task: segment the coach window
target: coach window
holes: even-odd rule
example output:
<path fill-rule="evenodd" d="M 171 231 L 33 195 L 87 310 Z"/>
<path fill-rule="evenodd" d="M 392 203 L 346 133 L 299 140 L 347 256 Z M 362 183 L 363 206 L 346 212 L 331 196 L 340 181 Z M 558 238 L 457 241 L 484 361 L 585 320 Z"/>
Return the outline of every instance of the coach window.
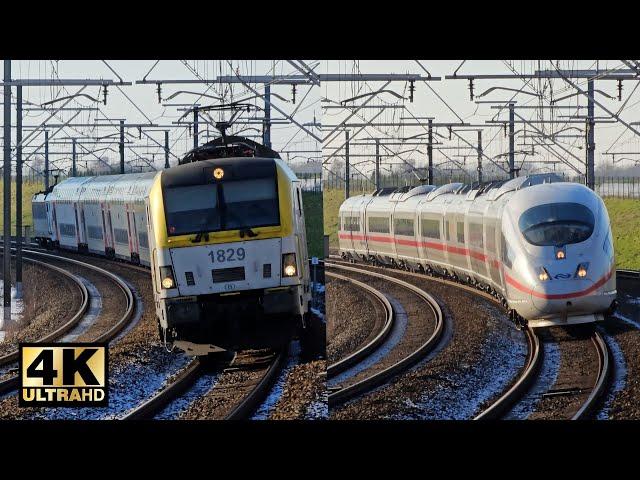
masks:
<path fill-rule="evenodd" d="M 486 247 L 489 252 L 494 253 L 496 252 L 495 245 L 495 228 L 496 227 L 487 225 L 486 228 Z"/>
<path fill-rule="evenodd" d="M 513 251 L 501 232 L 501 251 L 502 249 L 501 255 L 504 265 L 511 269 L 513 260 L 514 259 L 514 255 Z"/>
<path fill-rule="evenodd" d="M 404 219 L 400 218 L 400 219 L 396 218 L 394 221 L 394 233 L 398 235 L 409 236 L 414 236 L 414 221 L 411 219 Z"/>
<path fill-rule="evenodd" d="M 369 232 L 378 233 L 389 233 L 389 222 L 388 218 L 384 217 L 369 217 L 368 222 Z"/>
<path fill-rule="evenodd" d="M 422 219 L 422 236 L 428 238 L 436 239 L 440 239 L 440 221 L 431 219 Z"/>
<path fill-rule="evenodd" d="M 345 226 L 345 230 L 350 231 L 359 231 L 359 218 L 357 217 L 346 217 L 345 220 L 346 224 Z"/>
<path fill-rule="evenodd" d="M 481 223 L 469 222 L 469 242 L 471 245 L 482 249 L 483 245 L 482 224 Z"/>
<path fill-rule="evenodd" d="M 465 243 L 464 232 L 464 222 L 457 222 L 457 242 L 463 244 Z"/>

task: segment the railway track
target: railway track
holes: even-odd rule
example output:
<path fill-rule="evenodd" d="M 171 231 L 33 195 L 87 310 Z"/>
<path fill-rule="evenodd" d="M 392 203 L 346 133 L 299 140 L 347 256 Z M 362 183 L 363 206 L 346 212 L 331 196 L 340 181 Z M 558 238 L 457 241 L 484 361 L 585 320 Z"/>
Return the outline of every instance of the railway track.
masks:
<path fill-rule="evenodd" d="M 127 413 L 120 417 L 121 420 L 134 420 L 151 419 L 163 410 L 182 395 L 210 368 L 205 361 L 195 358 L 166 387 Z M 267 360 L 261 359 L 249 368 L 260 368 L 261 363 L 266 363 L 267 367 L 259 381 L 255 383 L 236 405 L 224 416 L 224 420 L 242 420 L 249 419 L 264 401 L 269 394 L 271 389 L 282 369 L 287 355 L 287 348 L 274 352 Z M 234 360 L 225 365 L 228 369 L 243 368 L 234 366 Z M 212 389 L 216 388 L 215 384 Z"/>
<path fill-rule="evenodd" d="M 541 368 L 543 357 L 542 341 L 534 331 L 526 330 L 529 343 L 529 354 L 525 367 L 511 388 L 474 418 L 474 420 L 488 420 L 505 418 L 506 414 L 529 395 L 531 387 L 537 378 L 537 373 Z M 594 328 L 587 339 L 579 341 L 590 343 L 595 350 L 598 365 L 594 383 L 584 401 L 570 412 L 566 419 L 575 420 L 588 419 L 594 413 L 607 390 L 608 380 L 611 376 L 613 367 L 608 347 L 602 335 Z M 542 395 L 583 394 L 583 388 L 566 386 L 562 389 L 548 392 Z M 566 331 L 567 327 L 559 327 Z"/>
<path fill-rule="evenodd" d="M 612 372 L 613 364 L 610 360 L 611 354 L 603 337 L 599 332 L 595 331 L 591 337 L 598 356 L 598 373 L 596 382 L 586 401 L 582 405 L 578 411 L 573 415 L 572 420 L 578 420 L 588 418 L 595 410 L 600 400 L 606 392 L 608 380 Z"/>
<path fill-rule="evenodd" d="M 430 336 L 416 348 L 403 355 L 400 359 L 380 370 L 368 374 L 354 382 L 349 382 L 340 386 L 328 396 L 329 406 L 334 407 L 348 400 L 365 393 L 380 385 L 384 384 L 397 375 L 406 370 L 425 357 L 436 348 L 442 336 L 445 326 L 445 320 L 439 305 L 428 293 L 412 284 L 390 276 L 350 266 L 340 265 L 336 263 L 326 262 L 325 267 L 376 278 L 411 292 L 423 301 L 431 311 L 434 317 L 435 326 Z M 393 309 L 387 300 L 385 307 L 387 314 L 387 320 L 383 329 L 372 341 L 346 359 L 348 366 L 342 366 L 338 363 L 328 367 L 333 374 L 328 374 L 328 378 L 335 377 L 338 373 L 366 359 L 377 350 L 392 326 L 394 315 Z"/>
<path fill-rule="evenodd" d="M 120 417 L 121 420 L 130 420 L 151 419 L 153 417 L 186 391 L 198 380 L 204 371 L 204 364 L 197 359 L 193 359 L 176 377 L 176 378 L 163 389 L 129 412 Z"/>
<path fill-rule="evenodd" d="M 384 341 L 388 336 L 393 326 L 395 318 L 393 307 L 385 295 L 378 290 L 365 283 L 349 277 L 326 271 L 326 275 L 332 278 L 345 281 L 369 293 L 379 304 L 384 312 L 385 318 L 381 329 L 370 341 L 341 359 L 331 364 L 327 368 L 327 378 L 330 379 L 363 360 L 374 352 Z"/>
<path fill-rule="evenodd" d="M 520 375 L 512 386 L 488 407 L 479 414 L 474 417 L 474 420 L 494 420 L 502 418 L 519 401 L 524 397 L 534 382 L 542 360 L 542 351 L 540 339 L 533 329 L 526 327 L 525 332 L 527 338 L 528 348 L 527 359 Z"/>
<path fill-rule="evenodd" d="M 527 358 L 519 376 L 509 388 L 480 413 L 475 416 L 473 420 L 486 420 L 503 418 L 515 405 L 525 397 L 534 383 L 543 360 L 543 351 L 540 338 L 533 329 L 527 327 L 524 332 L 527 338 L 528 347 Z M 575 413 L 571 416 L 572 420 L 587 419 L 593 413 L 606 392 L 608 380 L 611 375 L 612 366 L 611 355 L 604 339 L 595 328 L 590 338 L 598 359 L 598 369 L 595 382 L 588 396 Z M 428 279 L 452 285 L 472 292 L 477 295 L 490 299 L 494 303 L 499 304 L 496 298 L 478 289 L 442 278 L 430 277 Z M 640 279 L 640 272 L 631 270 L 617 270 L 617 279 Z M 393 270 L 404 275 L 424 278 L 424 275 L 413 272 L 398 270 Z M 330 256 L 335 263 L 353 265 L 335 256 Z M 369 269 L 383 270 L 386 268 L 367 265 Z"/>
<path fill-rule="evenodd" d="M 33 256 L 52 261 L 56 261 L 70 264 L 91 270 L 109 279 L 124 294 L 125 300 L 125 312 L 112 326 L 91 340 L 97 342 L 109 342 L 116 338 L 120 332 L 124 329 L 133 317 L 135 312 L 135 301 L 133 292 L 123 279 L 109 271 L 86 262 L 62 256 L 34 250 L 27 250 L 23 249 L 24 260 L 31 261 Z M 0 396 L 17 389 L 19 385 L 19 375 L 14 375 L 0 382 Z M 74 324 L 68 327 L 69 329 L 79 322 L 86 311 L 86 305 L 82 313 L 78 312 L 74 315 Z M 88 304 L 89 300 L 88 295 L 82 304 Z M 64 269 L 56 267 L 63 272 Z M 17 350 L 15 353 L 17 359 Z"/>
<path fill-rule="evenodd" d="M 25 261 L 54 271 L 62 275 L 71 280 L 78 290 L 81 298 L 80 306 L 76 312 L 63 324 L 53 331 L 35 341 L 37 342 L 51 342 L 63 336 L 78 324 L 88 309 L 90 301 L 89 293 L 85 285 L 75 276 L 69 272 L 59 267 L 52 265 L 33 259 L 25 257 Z M 16 349 L 0 357 L 0 366 L 4 366 L 12 364 L 18 361 L 19 351 Z"/>

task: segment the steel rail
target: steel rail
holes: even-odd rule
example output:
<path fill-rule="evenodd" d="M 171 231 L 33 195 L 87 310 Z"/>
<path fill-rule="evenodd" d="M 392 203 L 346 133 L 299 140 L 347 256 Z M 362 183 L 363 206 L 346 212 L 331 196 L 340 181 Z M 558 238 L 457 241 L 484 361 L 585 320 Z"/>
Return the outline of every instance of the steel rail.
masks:
<path fill-rule="evenodd" d="M 94 271 L 111 279 L 122 290 L 126 297 L 127 301 L 127 307 L 125 312 L 121 318 L 108 330 L 93 340 L 95 342 L 109 342 L 115 338 L 125 327 L 133 317 L 135 304 L 133 292 L 127 284 L 118 276 L 106 270 L 91 264 L 62 256 L 29 250 L 23 250 L 23 254 L 28 255 L 34 255 L 74 264 Z M 0 382 L 0 395 L 7 393 L 19 387 L 19 376 L 15 375 Z"/>
<path fill-rule="evenodd" d="M 122 290 L 127 300 L 127 307 L 125 312 L 121 318 L 108 330 L 94 339 L 94 342 L 108 342 L 117 336 L 117 335 L 129 322 L 133 316 L 135 305 L 135 301 L 133 293 L 131 289 L 123 279 L 117 275 L 107 270 L 88 263 L 62 256 L 29 250 L 23 250 L 23 253 L 31 255 L 41 256 L 58 260 L 74 264 L 92 270 L 109 278 Z"/>
<path fill-rule="evenodd" d="M 539 338 L 531 328 L 527 327 L 525 331 L 528 343 L 528 354 L 525 366 L 515 383 L 503 394 L 487 408 L 473 418 L 475 420 L 494 420 L 502 418 L 527 392 L 535 379 L 541 363 L 542 355 L 542 351 Z"/>
<path fill-rule="evenodd" d="M 423 290 L 408 282 L 389 276 L 361 269 L 325 262 L 326 267 L 334 268 L 375 277 L 385 280 L 405 288 L 415 293 L 428 304 L 434 315 L 436 323 L 434 330 L 429 338 L 415 350 L 394 364 L 358 382 L 352 384 L 330 394 L 328 398 L 329 407 L 335 406 L 384 383 L 400 372 L 407 369 L 435 349 L 444 331 L 444 316 L 438 304 L 433 297 Z"/>
<path fill-rule="evenodd" d="M 284 366 L 285 360 L 287 356 L 288 349 L 285 347 L 278 352 L 273 359 L 271 364 L 261 379 L 239 403 L 225 416 L 224 420 L 248 420 L 264 401 L 277 379 L 279 374 Z"/>
<path fill-rule="evenodd" d="M 394 311 L 392 306 L 386 296 L 376 289 L 367 284 L 351 278 L 333 273 L 325 272 L 328 276 L 351 283 L 371 294 L 383 307 L 385 314 L 385 323 L 375 337 L 360 348 L 338 361 L 328 366 L 326 373 L 328 379 L 332 378 L 356 364 L 359 363 L 374 352 L 385 340 L 388 336 L 393 326 L 395 319 Z"/>
<path fill-rule="evenodd" d="M 193 359 L 177 376 L 173 381 L 162 390 L 156 393 L 127 413 L 118 418 L 121 420 L 129 420 L 150 419 L 182 394 L 193 385 L 203 372 L 203 363 L 197 359 Z"/>
<path fill-rule="evenodd" d="M 90 301 L 89 293 L 85 285 L 79 279 L 69 272 L 59 267 L 51 265 L 29 258 L 25 258 L 24 260 L 53 270 L 70 279 L 80 291 L 81 299 L 81 305 L 74 315 L 66 322 L 53 331 L 36 340 L 37 343 L 50 342 L 62 336 L 78 324 L 88 309 Z M 19 350 L 16 349 L 0 357 L 0 366 L 13 363 L 17 361 L 19 356 Z"/>
<path fill-rule="evenodd" d="M 611 355 L 603 336 L 595 330 L 591 338 L 597 352 L 599 368 L 598 375 L 595 385 L 587 399 L 582 405 L 578 411 L 573 415 L 572 420 L 581 420 L 587 418 L 595 409 L 599 401 L 605 393 L 608 382 L 611 372 L 613 362 L 609 361 Z"/>

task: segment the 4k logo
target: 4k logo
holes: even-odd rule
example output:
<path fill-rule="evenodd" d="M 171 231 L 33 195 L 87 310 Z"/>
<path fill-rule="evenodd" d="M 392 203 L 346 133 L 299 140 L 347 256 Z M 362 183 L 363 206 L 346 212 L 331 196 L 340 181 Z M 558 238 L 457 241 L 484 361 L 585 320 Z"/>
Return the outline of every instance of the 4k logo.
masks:
<path fill-rule="evenodd" d="M 19 405 L 23 407 L 43 406 L 56 407 L 60 406 L 71 407 L 83 407 L 90 406 L 99 407 L 108 405 L 108 349 L 106 344 L 80 343 L 20 343 L 20 384 Z"/>

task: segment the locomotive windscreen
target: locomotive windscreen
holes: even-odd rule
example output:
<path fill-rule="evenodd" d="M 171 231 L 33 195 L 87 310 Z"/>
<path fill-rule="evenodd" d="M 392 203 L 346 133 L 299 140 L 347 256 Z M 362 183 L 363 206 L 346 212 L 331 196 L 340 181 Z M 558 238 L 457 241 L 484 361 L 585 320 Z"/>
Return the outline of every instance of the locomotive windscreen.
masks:
<path fill-rule="evenodd" d="M 594 216 L 590 209 L 579 203 L 556 203 L 536 206 L 529 209 L 522 214 L 519 221 L 519 226 L 523 234 L 529 243 L 538 246 L 559 246 L 582 242 L 588 239 L 594 231 Z"/>
<path fill-rule="evenodd" d="M 164 193 L 168 231 L 169 235 L 179 235 L 202 231 L 215 231 L 221 229 L 220 211 L 218 207 L 216 187 L 210 184 L 169 188 Z"/>
<path fill-rule="evenodd" d="M 199 169 L 201 173 L 168 180 L 163 189 L 168 234 L 172 236 L 231 230 L 239 230 L 270 226 L 278 226 L 280 222 L 276 167 L 267 168 L 247 170 L 224 165 L 220 167 L 210 167 Z M 217 169 L 223 172 L 220 178 L 215 177 Z M 198 185 L 188 184 L 197 180 Z"/>

